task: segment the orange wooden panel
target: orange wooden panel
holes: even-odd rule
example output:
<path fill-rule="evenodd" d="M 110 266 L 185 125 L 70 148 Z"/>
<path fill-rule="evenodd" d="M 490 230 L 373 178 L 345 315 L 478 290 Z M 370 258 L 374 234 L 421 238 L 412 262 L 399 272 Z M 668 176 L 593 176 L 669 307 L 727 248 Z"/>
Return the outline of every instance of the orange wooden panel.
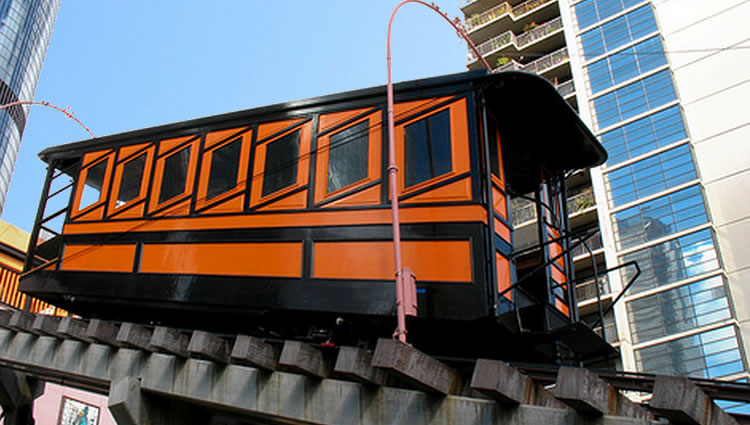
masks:
<path fill-rule="evenodd" d="M 302 122 L 306 118 L 299 118 L 297 119 L 293 119 L 262 124 L 258 126 L 258 135 L 257 140 L 262 141 L 267 138 L 298 123 Z"/>
<path fill-rule="evenodd" d="M 136 204 L 128 208 L 123 210 L 119 210 L 110 216 L 110 217 L 119 219 L 124 218 L 134 218 L 143 217 L 145 210 L 145 200 L 141 200 Z"/>
<path fill-rule="evenodd" d="M 150 143 L 144 143 L 142 144 L 124 146 L 119 149 L 118 157 L 117 160 L 118 162 L 129 157 L 131 155 L 141 150 L 150 145 Z"/>
<path fill-rule="evenodd" d="M 554 258 L 562 254 L 562 247 L 560 243 L 555 242 L 549 244 L 549 251 L 550 259 Z M 565 266 L 565 256 L 561 256 L 554 261 L 561 267 L 564 268 Z"/>
<path fill-rule="evenodd" d="M 323 208 L 331 207 L 350 206 L 375 205 L 380 204 L 380 194 L 381 186 L 377 185 L 366 189 L 356 192 L 337 200 L 324 205 Z"/>
<path fill-rule="evenodd" d="M 446 202 L 466 200 L 471 200 L 471 181 L 469 176 L 465 178 L 457 181 L 409 198 L 401 202 L 401 204 L 408 204 L 432 202 Z"/>
<path fill-rule="evenodd" d="M 505 195 L 501 192 L 493 187 L 493 205 L 494 211 L 502 217 L 507 220 L 507 199 Z"/>
<path fill-rule="evenodd" d="M 317 242 L 314 246 L 313 276 L 317 278 L 394 280 L 393 242 Z M 417 281 L 472 282 L 471 249 L 469 241 L 402 241 L 403 264 L 415 273 Z"/>
<path fill-rule="evenodd" d="M 143 220 L 111 221 L 100 223 L 65 223 L 64 234 L 73 234 L 188 230 L 285 227 L 302 227 L 375 224 L 390 224 L 392 219 L 390 208 L 336 211 L 324 210 L 282 213 L 222 216 L 184 217 Z M 487 223 L 486 209 L 478 205 L 465 205 L 461 206 L 437 207 L 413 207 L 400 209 L 401 223 L 462 222 L 478 222 Z"/>
<path fill-rule="evenodd" d="M 509 243 L 511 243 L 511 233 L 509 227 L 495 217 L 494 222 L 494 228 L 496 234 L 500 235 L 503 239 Z"/>
<path fill-rule="evenodd" d="M 158 155 L 162 154 L 196 137 L 195 135 L 190 135 L 192 136 L 188 136 L 170 139 L 162 140 L 159 144 Z"/>
<path fill-rule="evenodd" d="M 239 127 L 241 128 L 236 128 L 218 131 L 207 133 L 205 137 L 204 149 L 208 149 L 218 143 L 223 141 L 240 132 L 246 129 L 248 127 Z M 236 139 L 236 137 L 231 137 L 232 139 Z M 242 136 L 245 137 L 244 133 Z"/>
<path fill-rule="evenodd" d="M 264 276 L 297 278 L 301 276 L 302 258 L 302 242 L 289 242 L 287 243 L 217 243 L 195 244 L 145 244 L 143 248 L 140 272 L 147 273 L 208 274 L 219 275 Z"/>
<path fill-rule="evenodd" d="M 226 213 L 235 212 L 239 212 L 243 211 L 244 207 L 244 195 L 241 195 L 234 198 L 219 203 L 200 212 L 203 214 Z"/>
<path fill-rule="evenodd" d="M 569 307 L 563 301 L 556 297 L 555 298 L 555 307 L 561 312 L 565 315 L 569 317 L 570 313 L 569 312 Z"/>
<path fill-rule="evenodd" d="M 496 253 L 496 261 L 497 283 L 498 293 L 499 293 L 511 287 L 511 283 L 510 262 L 501 253 Z M 503 296 L 509 300 L 512 300 L 512 291 L 507 291 Z"/>
<path fill-rule="evenodd" d="M 87 209 L 85 213 L 77 215 L 74 220 L 81 221 L 85 221 L 102 220 L 104 216 L 104 205 L 100 202 L 99 205 Z"/>
<path fill-rule="evenodd" d="M 301 191 L 281 198 L 262 207 L 257 209 L 259 211 L 284 210 L 302 209 L 306 207 L 308 190 L 303 190 Z"/>
<path fill-rule="evenodd" d="M 169 206 L 163 210 L 157 212 L 152 215 L 155 217 L 164 217 L 185 216 L 190 213 L 190 199 L 186 199 L 182 201 Z"/>
<path fill-rule="evenodd" d="M 361 109 L 351 110 L 327 114 L 321 115 L 320 114 L 318 128 L 318 133 L 321 133 L 334 126 L 351 119 L 359 115 L 364 113 L 371 108 L 363 108 Z"/>
<path fill-rule="evenodd" d="M 327 193 L 328 181 L 328 172 L 330 153 L 329 145 L 330 143 L 330 138 L 334 133 L 318 138 L 318 143 L 315 182 L 315 203 L 319 203 L 334 196 L 368 184 L 380 178 L 381 166 L 382 138 L 382 124 L 381 113 L 378 111 L 352 123 L 348 126 L 341 129 L 342 130 L 361 123 L 364 121 L 368 121 L 368 166 L 367 177 L 331 193 Z"/>
<path fill-rule="evenodd" d="M 91 164 L 106 155 L 112 152 L 112 149 L 107 149 L 102 151 L 92 152 L 85 154 L 84 159 L 82 163 L 82 168 L 86 168 Z"/>
<path fill-rule="evenodd" d="M 492 174 L 492 180 L 496 182 L 501 188 L 505 189 L 505 180 L 502 153 L 502 141 L 500 137 L 500 129 L 497 124 L 497 120 L 490 113 L 490 119 L 495 122 L 495 134 L 490 138 L 491 142 L 497 143 L 497 152 L 499 164 L 499 168 L 500 174 L 499 176 Z"/>
<path fill-rule="evenodd" d="M 440 97 L 438 98 L 426 99 L 408 102 L 402 102 L 394 104 L 394 115 L 395 121 L 403 119 L 418 113 L 426 109 L 437 105 L 448 100 L 452 97 Z"/>
<path fill-rule="evenodd" d="M 133 268 L 136 245 L 132 244 L 102 245 L 78 245 L 70 244 L 65 246 L 63 258 L 61 266 L 61 270 L 94 271 L 123 272 L 131 272 Z"/>
<path fill-rule="evenodd" d="M 452 153 L 452 171 L 415 185 L 408 188 L 404 187 L 404 172 L 398 173 L 398 178 L 399 190 L 401 194 L 413 192 L 451 178 L 455 176 L 469 171 L 470 167 L 469 154 L 469 140 L 466 111 L 466 103 L 465 99 L 461 99 L 437 110 L 431 111 L 429 115 L 422 115 L 398 125 L 395 129 L 395 139 L 397 154 L 397 164 L 400 170 L 405 170 L 404 159 L 404 139 L 405 127 L 417 121 L 421 120 L 446 109 L 450 110 L 451 143 Z"/>
<path fill-rule="evenodd" d="M 559 283 L 565 283 L 566 281 L 565 274 L 555 267 L 553 266 L 548 267 L 551 271 L 551 275 L 554 280 Z"/>

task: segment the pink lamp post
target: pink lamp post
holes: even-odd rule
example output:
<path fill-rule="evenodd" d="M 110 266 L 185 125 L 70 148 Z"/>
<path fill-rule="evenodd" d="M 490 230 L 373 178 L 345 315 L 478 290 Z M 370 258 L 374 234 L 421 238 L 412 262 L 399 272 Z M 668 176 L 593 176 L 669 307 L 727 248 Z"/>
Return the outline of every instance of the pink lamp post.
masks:
<path fill-rule="evenodd" d="M 94 134 L 79 120 L 74 116 L 69 107 L 64 109 L 52 104 L 48 102 L 26 101 L 16 101 L 1 105 L 0 106 L 0 110 L 6 109 L 14 106 L 25 105 L 38 105 L 47 107 L 58 111 L 64 114 L 68 118 L 73 120 L 77 123 L 94 138 Z"/>

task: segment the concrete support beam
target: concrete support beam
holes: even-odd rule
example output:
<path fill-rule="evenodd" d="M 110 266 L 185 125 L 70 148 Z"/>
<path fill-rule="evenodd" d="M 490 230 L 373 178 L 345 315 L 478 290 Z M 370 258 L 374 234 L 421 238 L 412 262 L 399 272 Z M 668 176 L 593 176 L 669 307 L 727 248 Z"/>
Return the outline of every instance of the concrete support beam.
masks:
<path fill-rule="evenodd" d="M 118 327 L 108 322 L 97 319 L 91 319 L 86 330 L 85 335 L 94 341 L 105 344 L 120 346 L 120 342 L 116 339 L 119 330 Z"/>
<path fill-rule="evenodd" d="M 133 377 L 125 377 L 112 381 L 109 392 L 108 405 L 110 412 L 118 425 L 150 425 L 148 410 L 143 396 L 141 390 L 140 380 Z"/>
<path fill-rule="evenodd" d="M 336 374 L 363 383 L 377 385 L 384 385 L 386 378 L 385 374 L 381 370 L 375 369 L 372 365 L 372 354 L 366 352 L 365 350 L 353 347 L 340 347 L 336 362 L 333 369 Z"/>
<path fill-rule="evenodd" d="M 210 360 L 218 363 L 225 364 L 229 363 L 230 353 L 229 344 L 225 339 L 210 333 L 203 331 L 194 331 L 190 339 L 187 350 L 191 358 L 196 358 Z"/>
<path fill-rule="evenodd" d="M 462 388 L 461 378 L 459 373 L 441 362 L 411 347 L 393 339 L 379 339 L 373 357 L 372 366 L 383 370 L 411 384 L 416 388 L 426 391 L 444 394 L 457 394 L 461 392 Z"/>
<path fill-rule="evenodd" d="M 660 415 L 669 419 L 670 423 L 696 425 L 736 425 L 737 423 L 732 417 L 720 408 L 699 388 L 684 378 L 678 377 L 659 376 L 655 379 L 652 398 L 649 404 L 650 408 Z"/>
<path fill-rule="evenodd" d="M 53 336 L 58 337 L 63 335 L 58 333 L 58 329 L 60 324 L 60 317 L 53 316 L 47 315 L 39 314 L 35 317 L 32 328 L 36 334 L 42 335 Z"/>
<path fill-rule="evenodd" d="M 4 328 L 9 329 L 9 323 L 11 318 L 13 314 L 13 310 L 8 309 L 3 307 L 0 307 L 0 327 Z"/>
<path fill-rule="evenodd" d="M 325 361 L 321 351 L 307 344 L 296 341 L 286 341 L 283 347 L 278 364 L 281 367 L 288 371 L 299 373 L 315 378 L 324 378 L 328 377 L 328 366 Z"/>
<path fill-rule="evenodd" d="M 150 344 L 153 332 L 149 329 L 135 324 L 126 322 L 121 324 L 117 335 L 116 336 L 116 340 L 120 345 L 128 347 L 135 348 L 147 351 L 153 351 L 153 348 Z"/>
<path fill-rule="evenodd" d="M 0 404 L 3 413 L 4 425 L 25 425 L 33 422 L 32 411 L 32 404 L 33 400 L 27 380 L 23 374 L 4 368 L 0 368 Z"/>
<path fill-rule="evenodd" d="M 15 310 L 11 316 L 8 324 L 10 328 L 18 331 L 25 332 L 34 333 L 32 328 L 35 318 L 35 314 L 19 310 Z"/>
<path fill-rule="evenodd" d="M 235 364 L 255 367 L 271 371 L 276 370 L 279 356 L 279 350 L 275 349 L 271 344 L 266 343 L 260 339 L 245 335 L 237 335 L 230 357 L 230 362 Z"/>
<path fill-rule="evenodd" d="M 616 415 L 648 420 L 652 417 L 647 411 L 629 400 L 616 389 L 587 369 L 568 367 L 561 367 L 558 372 L 554 396 L 580 413 L 595 415 Z"/>
<path fill-rule="evenodd" d="M 494 360 L 478 359 L 475 365 L 471 382 L 471 388 L 491 397 L 501 403 L 511 405 L 525 404 L 566 409 L 566 405 L 558 400 L 548 391 L 517 370 L 500 361 Z"/>
<path fill-rule="evenodd" d="M 88 326 L 88 322 L 68 316 L 62 319 L 57 330 L 58 333 L 82 342 L 88 342 L 86 343 L 94 342 L 91 338 L 86 335 L 86 333 Z"/>
<path fill-rule="evenodd" d="M 150 341 L 150 345 L 160 352 L 167 353 L 183 357 L 187 357 L 188 355 L 187 349 L 189 341 L 188 337 L 181 332 L 175 329 L 159 326 L 154 329 L 152 337 Z"/>

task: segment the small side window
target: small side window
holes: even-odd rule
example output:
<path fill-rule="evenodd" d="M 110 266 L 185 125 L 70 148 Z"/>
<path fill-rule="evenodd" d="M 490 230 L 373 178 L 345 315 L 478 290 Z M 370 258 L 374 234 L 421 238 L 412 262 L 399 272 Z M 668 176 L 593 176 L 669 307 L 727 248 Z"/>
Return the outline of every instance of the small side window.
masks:
<path fill-rule="evenodd" d="M 144 171 L 146 163 L 146 152 L 127 162 L 123 165 L 122 172 L 116 203 L 116 207 L 123 205 L 136 198 L 140 195 Z"/>
<path fill-rule="evenodd" d="M 236 187 L 240 161 L 240 156 L 243 139 L 239 138 L 219 148 L 214 150 L 211 156 L 211 163 L 206 198 L 210 199 L 222 194 Z"/>
<path fill-rule="evenodd" d="M 446 109 L 428 117 L 405 126 L 404 153 L 405 162 L 404 181 L 406 188 L 413 186 L 452 171 L 451 135 L 450 122 L 450 111 Z"/>
<path fill-rule="evenodd" d="M 368 177 L 369 130 L 368 125 L 370 120 L 366 120 L 330 136 L 328 172 L 327 193 L 333 192 Z"/>
<path fill-rule="evenodd" d="M 168 200 L 185 192 L 186 183 L 192 146 L 189 146 L 173 154 L 165 159 L 164 164 L 163 174 L 159 191 L 158 202 L 160 204 Z"/>
<path fill-rule="evenodd" d="M 108 160 L 101 161 L 85 170 L 85 183 L 79 204 L 78 210 L 82 210 L 98 202 L 102 199 L 102 190 L 109 161 Z"/>
<path fill-rule="evenodd" d="M 299 161 L 300 137 L 300 131 L 298 130 L 268 144 L 266 149 L 266 153 L 262 189 L 262 196 L 264 197 L 287 187 L 294 185 L 297 181 L 297 170 Z"/>

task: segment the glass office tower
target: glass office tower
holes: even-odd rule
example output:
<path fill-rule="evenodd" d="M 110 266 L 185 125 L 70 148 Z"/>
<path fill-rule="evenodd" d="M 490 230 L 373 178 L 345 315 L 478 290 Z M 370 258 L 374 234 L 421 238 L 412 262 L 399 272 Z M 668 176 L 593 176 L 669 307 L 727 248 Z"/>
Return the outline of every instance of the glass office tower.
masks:
<path fill-rule="evenodd" d="M 34 94 L 59 6 L 61 0 L 0 0 L 0 104 L 6 104 L 18 101 L 33 100 Z M 30 105 L 10 107 L 0 112 L 0 214 L 4 205 L 27 117 L 29 113 Z"/>
<path fill-rule="evenodd" d="M 598 285 L 606 307 L 634 274 L 632 266 L 612 273 L 596 282 L 580 279 L 599 270 L 636 260 L 643 273 L 615 306 L 613 315 L 605 318 L 607 338 L 620 348 L 623 370 L 736 380 L 748 378 L 747 352 L 750 333 L 750 204 L 745 193 L 750 185 L 750 81 L 744 69 L 750 64 L 750 29 L 741 18 L 750 15 L 750 0 L 719 0 L 714 2 L 655 0 L 468 0 L 463 7 L 468 31 L 482 53 L 498 71 L 514 69 L 535 72 L 547 77 L 581 114 L 609 152 L 609 160 L 588 175 L 575 175 L 569 179 L 573 233 L 598 236 L 589 240 L 593 252 L 575 257 L 581 317 L 596 316 L 593 285 Z M 519 235 L 526 222 L 535 219 L 522 200 L 515 204 L 514 222 Z M 468 68 L 482 67 L 469 51 Z M 586 193 L 593 193 L 590 199 L 576 199 Z"/>

